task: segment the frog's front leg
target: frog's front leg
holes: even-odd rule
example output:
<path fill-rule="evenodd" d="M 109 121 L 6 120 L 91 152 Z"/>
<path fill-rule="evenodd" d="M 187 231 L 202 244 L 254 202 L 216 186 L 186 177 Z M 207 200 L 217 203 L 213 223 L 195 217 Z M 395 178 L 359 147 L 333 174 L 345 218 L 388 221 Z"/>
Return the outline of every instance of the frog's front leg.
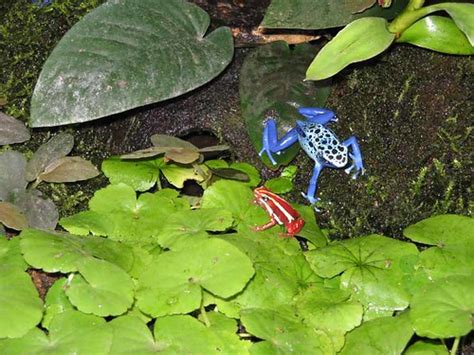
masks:
<path fill-rule="evenodd" d="M 313 170 L 313 174 L 310 180 L 309 186 L 306 194 L 302 193 L 302 196 L 307 199 L 310 203 L 311 204 L 315 204 L 319 199 L 315 196 L 317 191 L 317 183 L 319 175 L 321 171 L 325 166 L 324 164 L 319 162 L 320 161 L 315 161 L 315 165 Z"/>
<path fill-rule="evenodd" d="M 308 121 L 324 125 L 332 121 L 336 123 L 337 119 L 334 112 L 330 110 L 320 108 L 306 107 L 300 107 L 298 110 L 299 113 L 308 119 Z"/>
<path fill-rule="evenodd" d="M 278 134 L 275 119 L 268 119 L 265 124 L 263 132 L 262 144 L 262 148 L 258 155 L 262 156 L 265 152 L 274 166 L 277 164 L 273 157 L 271 153 L 275 153 L 279 154 L 282 150 L 287 148 L 293 144 L 298 140 L 298 135 L 297 130 L 293 128 L 289 131 L 280 139 L 278 139 Z"/>
<path fill-rule="evenodd" d="M 365 169 L 363 163 L 362 154 L 358 144 L 357 140 L 353 135 L 346 140 L 342 144 L 348 148 L 352 148 L 352 153 L 349 153 L 349 156 L 352 160 L 352 165 L 345 169 L 346 174 L 350 174 L 354 170 L 352 177 L 354 180 L 359 174 L 364 175 Z"/>

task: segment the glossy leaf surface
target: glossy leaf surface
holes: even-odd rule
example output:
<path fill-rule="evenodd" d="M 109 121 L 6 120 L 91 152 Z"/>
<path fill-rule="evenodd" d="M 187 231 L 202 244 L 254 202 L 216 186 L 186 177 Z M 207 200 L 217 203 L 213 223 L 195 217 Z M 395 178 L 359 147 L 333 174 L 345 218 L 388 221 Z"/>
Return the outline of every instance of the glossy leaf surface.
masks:
<path fill-rule="evenodd" d="M 474 54 L 474 48 L 462 31 L 459 30 L 454 21 L 448 18 L 439 16 L 429 16 L 421 19 L 404 31 L 396 41 L 403 43 L 409 43 L 421 47 L 444 53 L 462 55 L 470 55 Z"/>
<path fill-rule="evenodd" d="M 395 34 L 389 32 L 387 28 L 387 22 L 384 18 L 368 17 L 356 20 L 348 25 L 342 30 L 328 43 L 319 51 L 316 57 L 307 69 L 306 76 L 306 80 L 322 80 L 333 76 L 350 64 L 366 60 L 379 54 L 389 47 L 395 38 Z"/>
<path fill-rule="evenodd" d="M 105 3 L 87 15 L 70 29 L 55 48 L 45 64 L 36 85 L 31 104 L 31 123 L 32 127 L 51 126 L 89 121 L 180 95 L 204 84 L 216 76 L 228 65 L 233 55 L 232 37 L 229 28 L 220 28 L 206 35 L 210 21 L 208 14 L 195 5 L 183 0 L 140 0 L 117 0 Z"/>
<path fill-rule="evenodd" d="M 399 1 L 395 0 L 390 8 L 384 9 L 378 6 L 369 7 L 375 1 L 359 0 L 340 0 L 336 1 L 320 0 L 273 0 L 267 11 L 263 20 L 260 26 L 266 28 L 322 29 L 326 28 L 343 26 L 359 18 L 368 16 L 383 17 L 388 19 L 392 18 L 404 8 L 408 1 L 404 0 Z"/>

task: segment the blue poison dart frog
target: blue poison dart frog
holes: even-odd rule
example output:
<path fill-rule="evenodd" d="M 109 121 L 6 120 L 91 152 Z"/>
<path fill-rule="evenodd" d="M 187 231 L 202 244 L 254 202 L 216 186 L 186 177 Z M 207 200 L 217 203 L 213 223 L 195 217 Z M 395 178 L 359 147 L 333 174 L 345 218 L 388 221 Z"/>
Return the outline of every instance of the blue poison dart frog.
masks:
<path fill-rule="evenodd" d="M 353 180 L 360 174 L 364 174 L 364 169 L 361 152 L 356 138 L 353 135 L 341 143 L 330 129 L 326 127 L 331 121 L 337 121 L 334 112 L 325 109 L 317 108 L 299 107 L 298 112 L 306 118 L 306 121 L 296 121 L 296 127 L 291 129 L 279 140 L 277 130 L 275 119 L 270 118 L 266 121 L 264 126 L 262 143 L 263 147 L 259 154 L 261 156 L 266 153 L 271 162 L 276 166 L 276 162 L 272 156 L 272 153 L 280 154 L 282 150 L 286 149 L 298 141 L 302 148 L 315 163 L 312 176 L 306 194 L 301 193 L 311 204 L 315 204 L 319 199 L 315 197 L 317 189 L 317 180 L 322 169 L 326 167 L 335 168 L 342 168 L 347 166 L 350 158 L 352 164 L 344 170 L 348 174 L 352 173 Z M 350 147 L 352 151 L 350 154 L 349 149 Z"/>

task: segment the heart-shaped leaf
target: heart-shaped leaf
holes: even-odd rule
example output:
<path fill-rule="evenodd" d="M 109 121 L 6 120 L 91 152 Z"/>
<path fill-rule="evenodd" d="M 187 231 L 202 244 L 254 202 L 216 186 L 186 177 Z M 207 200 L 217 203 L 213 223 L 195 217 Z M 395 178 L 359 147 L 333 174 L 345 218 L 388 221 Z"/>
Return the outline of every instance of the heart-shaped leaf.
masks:
<path fill-rule="evenodd" d="M 323 84 L 303 81 L 305 71 L 314 56 L 314 48 L 309 45 L 299 45 L 292 49 L 284 42 L 276 42 L 269 45 L 259 47 L 246 58 L 241 70 L 239 91 L 242 111 L 246 124 L 247 131 L 256 150 L 260 151 L 262 144 L 262 135 L 264 122 L 268 115 L 276 113 L 278 117 L 278 131 L 280 137 L 290 129 L 294 127 L 297 119 L 301 118 L 297 112 L 297 106 L 323 107 L 329 94 L 327 83 Z M 287 164 L 294 158 L 298 151 L 298 143 L 291 148 L 286 150 L 282 154 L 273 156 L 279 164 Z M 264 162 L 271 167 L 270 161 L 264 156 Z"/>
<path fill-rule="evenodd" d="M 6 202 L 0 202 L 0 223 L 4 224 L 7 227 L 16 230 L 20 230 L 24 229 L 28 227 L 28 221 L 26 217 L 18 207 L 10 203 Z"/>
<path fill-rule="evenodd" d="M 457 27 L 453 20 L 446 17 L 436 16 L 427 16 L 416 22 L 404 31 L 396 41 L 403 43 L 409 43 L 420 47 L 429 49 L 444 53 L 462 55 L 470 55 L 474 54 L 474 47 L 469 41 L 462 31 Z"/>
<path fill-rule="evenodd" d="M 11 201 L 15 194 L 24 190 L 28 183 L 25 177 L 25 169 L 27 162 L 25 157 L 21 153 L 14 151 L 7 151 L 0 154 L 0 201 Z"/>
<path fill-rule="evenodd" d="M 395 38 L 395 34 L 388 31 L 387 26 L 387 22 L 384 18 L 368 17 L 356 20 L 349 24 L 342 30 L 327 44 L 322 48 L 308 68 L 306 74 L 306 80 L 321 80 L 329 78 L 336 74 L 351 63 L 363 61 L 379 54 L 389 47 Z"/>
<path fill-rule="evenodd" d="M 202 287 L 216 295 L 226 298 L 231 296 L 242 290 L 254 273 L 252 264 L 246 255 L 227 242 L 217 239 L 207 239 L 197 243 L 193 244 L 194 248 L 162 253 L 149 266 L 139 279 L 136 297 L 139 307 L 142 311 L 155 317 L 172 314 L 187 313 L 200 307 L 202 300 Z"/>
<path fill-rule="evenodd" d="M 0 146 L 8 144 L 20 143 L 26 141 L 30 139 L 30 133 L 24 124 L 24 123 L 12 117 L 0 112 Z"/>
<path fill-rule="evenodd" d="M 429 284 L 414 295 L 411 304 L 410 318 L 417 334 L 421 336 L 432 338 L 442 338 L 459 337 L 468 334 L 473 328 L 472 320 L 474 313 L 474 278 L 471 275 L 467 276 L 452 276 L 448 278 L 438 280 Z"/>
<path fill-rule="evenodd" d="M 28 162 L 26 169 L 26 179 L 29 181 L 33 181 L 43 172 L 46 167 L 56 160 L 64 157 L 71 152 L 74 145 L 74 138 L 71 134 L 65 133 L 60 133 L 52 138 L 47 142 L 39 147 L 37 151 L 33 155 L 33 156 Z"/>
<path fill-rule="evenodd" d="M 33 94 L 31 105 L 31 125 L 35 127 L 84 122 L 181 95 L 204 84 L 220 73 L 232 59 L 233 53 L 232 37 L 229 28 L 220 28 L 205 36 L 210 21 L 208 15 L 195 5 L 183 0 L 140 0 L 115 0 L 101 5 L 73 26 L 57 45 L 44 65 Z"/>
<path fill-rule="evenodd" d="M 359 18 L 368 16 L 383 17 L 389 19 L 401 12 L 408 2 L 408 0 L 394 0 L 392 6 L 386 9 L 376 6 L 369 7 L 376 1 L 362 0 L 340 0 L 336 1 L 320 0 L 273 0 L 267 10 L 264 18 L 260 26 L 265 28 L 280 29 L 319 29 L 343 26 Z"/>
<path fill-rule="evenodd" d="M 80 181 L 90 179 L 99 175 L 99 172 L 95 166 L 90 162 L 80 157 L 64 157 L 54 161 L 46 167 L 43 173 L 38 176 L 39 179 L 48 182 L 60 183 Z"/>

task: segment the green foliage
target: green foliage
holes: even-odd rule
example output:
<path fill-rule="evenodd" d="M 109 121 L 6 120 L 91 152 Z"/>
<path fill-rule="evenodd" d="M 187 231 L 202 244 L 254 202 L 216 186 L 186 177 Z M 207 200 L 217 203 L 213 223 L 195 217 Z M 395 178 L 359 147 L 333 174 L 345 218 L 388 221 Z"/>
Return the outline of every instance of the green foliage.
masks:
<path fill-rule="evenodd" d="M 336 37 L 320 50 L 315 58 L 308 68 L 306 74 L 306 79 L 311 80 L 322 80 L 333 76 L 351 63 L 362 61 L 373 57 L 379 54 L 389 47 L 395 38 L 395 34 L 388 31 L 387 26 L 387 22 L 384 18 L 369 17 L 353 21 L 337 34 Z"/>
<path fill-rule="evenodd" d="M 266 29 L 296 29 L 317 30 L 327 28 L 343 26 L 359 18 L 372 16 L 383 17 L 387 19 L 393 18 L 397 14 L 406 6 L 409 0 L 394 0 L 392 6 L 385 8 L 375 5 L 376 0 L 341 0 L 337 1 L 319 0 L 295 0 L 291 1 L 281 0 L 273 0 L 267 10 L 264 18 L 260 26 Z"/>
<path fill-rule="evenodd" d="M 321 83 L 317 84 L 303 81 L 305 71 L 313 56 L 314 50 L 310 45 L 300 45 L 291 49 L 285 42 L 277 42 L 258 48 L 246 58 L 241 70 L 240 79 L 240 96 L 242 113 L 245 120 L 248 133 L 253 144 L 258 152 L 261 148 L 261 139 L 263 128 L 262 119 L 277 114 L 280 124 L 278 124 L 280 137 L 285 133 L 284 129 L 294 126 L 298 116 L 297 111 L 298 106 L 317 107 L 323 107 L 329 94 L 328 83 Z M 280 164 L 287 164 L 294 158 L 298 151 L 297 144 L 274 158 Z M 272 166 L 268 158 L 263 159 L 268 166 Z"/>
<path fill-rule="evenodd" d="M 200 7 L 183 0 L 149 0 L 135 1 L 121 0 L 106 3 L 94 10 L 72 27 L 57 45 L 44 65 L 31 100 L 31 117 L 30 122 L 33 127 L 52 126 L 89 121 L 116 113 L 178 96 L 204 84 L 220 73 L 231 61 L 233 54 L 233 45 L 230 30 L 224 27 L 206 35 L 210 20 L 208 15 Z"/>
<path fill-rule="evenodd" d="M 267 353 L 295 351 L 302 353 L 358 353 L 403 352 L 414 332 L 420 337 L 441 339 L 465 336 L 472 328 L 472 261 L 473 223 L 471 218 L 452 215 L 437 216 L 420 222 L 406 229 L 404 234 L 414 240 L 432 246 L 420 252 L 414 244 L 376 235 L 329 243 L 314 221 L 314 211 L 308 206 L 295 206 L 307 222 L 299 235 L 310 243 L 310 250 L 303 253 L 296 239 L 278 237 L 279 226 L 260 232 L 253 231 L 255 226 L 264 224 L 269 218 L 263 209 L 251 203 L 254 197 L 248 182 L 220 179 L 207 187 L 198 207 L 192 210 L 186 199 L 169 189 L 139 193 L 124 183 L 110 185 L 98 191 L 90 201 L 88 210 L 60 220 L 68 231 L 82 235 L 26 229 L 14 240 L 0 239 L 0 273 L 7 288 L 0 288 L 0 309 L 6 316 L 0 319 L 0 353 L 13 353 L 29 351 L 43 352 L 53 349 L 58 352 L 119 353 L 123 350 L 145 353 L 159 351 L 197 353 Z M 41 302 L 24 270 L 28 266 L 48 272 L 65 274 L 48 290 L 43 311 Z M 247 333 L 259 341 L 245 341 L 245 334 L 237 333 L 237 319 L 244 326 Z M 211 170 L 226 165 L 213 161 Z M 35 327 L 40 322 L 47 332 Z M 252 176 L 251 170 L 245 165 L 244 169 Z"/>

